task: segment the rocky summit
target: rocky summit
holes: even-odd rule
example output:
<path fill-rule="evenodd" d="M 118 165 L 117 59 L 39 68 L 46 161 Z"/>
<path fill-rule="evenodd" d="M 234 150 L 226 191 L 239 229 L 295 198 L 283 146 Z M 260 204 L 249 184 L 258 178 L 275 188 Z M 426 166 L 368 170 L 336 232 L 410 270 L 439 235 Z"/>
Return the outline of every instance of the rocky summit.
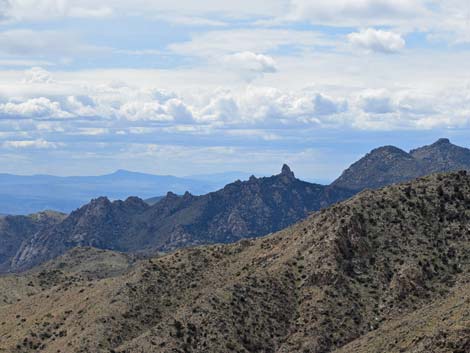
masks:
<path fill-rule="evenodd" d="M 156 352 L 221 352 L 386 353 L 465 353 L 470 351 L 470 177 L 463 171 L 458 173 L 436 174 L 404 184 L 395 185 L 379 190 L 367 190 L 349 200 L 315 213 L 305 220 L 275 234 L 252 240 L 243 240 L 233 244 L 206 246 L 179 250 L 163 256 L 131 262 L 122 255 L 106 251 L 101 261 L 99 251 L 89 248 L 77 250 L 20 276 L 0 277 L 0 293 L 6 298 L 0 306 L 0 352 L 16 353 L 39 352 L 147 353 Z M 107 270 L 104 278 L 89 270 L 94 264 Z"/>
<path fill-rule="evenodd" d="M 337 187 L 329 187 L 298 180 L 288 166 L 284 165 L 280 174 L 265 178 L 257 178 L 253 176 L 246 182 L 239 181 L 229 184 L 219 191 L 200 196 L 194 196 L 188 193 L 181 196 L 171 193 L 152 206 L 137 198 L 133 197 L 126 200 L 110 202 L 106 197 L 96 199 L 71 214 L 62 222 L 39 232 L 23 243 L 11 261 L 11 269 L 16 271 L 26 269 L 60 255 L 75 246 L 88 246 L 125 252 L 166 252 L 182 247 L 216 243 L 230 243 L 243 238 L 262 236 L 282 229 L 306 217 L 310 212 L 315 211 L 351 196 L 353 192 Z"/>
<path fill-rule="evenodd" d="M 355 163 L 350 166 L 332 185 L 352 190 L 360 191 L 369 188 L 378 188 L 395 183 L 407 181 L 423 176 L 438 172 L 448 172 L 462 170 L 470 170 L 470 150 L 466 148 L 460 147 L 452 144 L 449 139 L 441 138 L 433 144 L 412 150 L 408 153 L 394 146 L 386 146 L 375 149 Z"/>

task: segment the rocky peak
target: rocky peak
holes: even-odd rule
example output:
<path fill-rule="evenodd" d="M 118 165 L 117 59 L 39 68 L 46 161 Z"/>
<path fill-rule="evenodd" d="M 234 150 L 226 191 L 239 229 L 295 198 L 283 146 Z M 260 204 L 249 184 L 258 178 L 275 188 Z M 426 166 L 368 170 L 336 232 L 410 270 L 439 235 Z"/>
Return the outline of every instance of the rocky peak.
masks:
<path fill-rule="evenodd" d="M 442 138 L 438 139 L 433 145 L 435 146 L 440 145 L 446 145 L 451 144 L 450 140 L 447 138 Z"/>
<path fill-rule="evenodd" d="M 105 207 L 111 205 L 111 201 L 106 197 L 102 196 L 95 199 L 91 199 L 93 200 L 87 205 L 89 207 L 87 208 L 92 208 Z"/>
<path fill-rule="evenodd" d="M 135 208 L 144 210 L 144 209 L 148 208 L 148 204 L 140 198 L 139 197 L 131 196 L 126 199 L 124 203 L 127 206 Z"/>
<path fill-rule="evenodd" d="M 407 152 L 404 151 L 394 146 L 385 146 L 374 149 L 365 157 L 376 156 L 385 156 L 383 155 L 392 156 L 399 156 L 410 157 Z"/>
<path fill-rule="evenodd" d="M 287 177 L 291 179 L 295 179 L 295 174 L 291 171 L 290 167 L 286 164 L 282 165 L 281 176 L 283 176 Z"/>

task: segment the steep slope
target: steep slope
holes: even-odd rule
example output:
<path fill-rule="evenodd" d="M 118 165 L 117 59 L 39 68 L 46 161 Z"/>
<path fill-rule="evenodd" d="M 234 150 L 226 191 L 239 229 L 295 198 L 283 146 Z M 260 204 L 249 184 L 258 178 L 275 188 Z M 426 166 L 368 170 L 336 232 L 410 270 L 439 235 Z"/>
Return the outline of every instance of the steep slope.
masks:
<path fill-rule="evenodd" d="M 66 215 L 50 211 L 47 211 L 27 216 L 0 216 L 0 272 L 8 270 L 12 258 L 20 248 L 22 243 L 32 235 L 42 230 L 50 228 L 56 224 L 60 223 L 65 217 Z"/>
<path fill-rule="evenodd" d="M 375 149 L 345 170 L 339 178 L 332 183 L 333 186 L 359 191 L 369 188 L 378 188 L 395 183 L 407 181 L 436 172 L 449 172 L 461 170 L 470 170 L 470 150 L 462 147 L 451 144 L 449 140 L 443 138 L 431 145 L 422 147 L 411 151 L 408 153 L 402 150 L 392 146 L 387 146 Z"/>
<path fill-rule="evenodd" d="M 130 272 L 107 279 L 85 279 L 60 283 L 0 309 L 0 352 L 18 353 L 35 352 L 196 352 L 309 352 L 316 353 L 331 352 L 342 347 L 347 352 L 379 352 L 391 347 L 391 351 L 422 352 L 434 342 L 450 349 L 430 350 L 440 352 L 466 352 L 470 338 L 466 333 L 470 304 L 468 298 L 468 274 L 470 270 L 470 177 L 462 172 L 445 175 L 434 175 L 406 184 L 393 186 L 377 191 L 366 191 L 347 201 L 316 213 L 304 221 L 275 234 L 255 240 L 244 240 L 235 244 L 211 246 L 181 250 L 161 257 L 142 261 Z M 445 310 L 447 315 L 440 320 L 441 333 L 416 320 L 437 319 Z M 390 345 L 379 346 L 382 338 Z M 424 337 L 428 332 L 433 332 L 434 337 Z"/>
<path fill-rule="evenodd" d="M 388 353 L 395 353 L 411 351 L 415 353 L 445 353 L 449 352 L 458 353 L 465 353 L 470 352 L 470 283 L 457 288 L 447 297 L 436 301 L 414 312 L 403 317 L 385 324 L 376 331 L 370 333 L 336 351 L 338 353 L 374 353 L 384 351 Z"/>
<path fill-rule="evenodd" d="M 13 269 L 22 270 L 57 256 L 75 246 L 92 246 L 100 248 L 128 252 L 144 251 L 148 252 L 169 251 L 177 248 L 203 244 L 233 242 L 242 238 L 261 236 L 284 228 L 307 216 L 309 212 L 314 211 L 348 197 L 353 193 L 337 188 L 331 188 L 305 182 L 296 179 L 293 172 L 285 164 L 280 175 L 258 179 L 252 176 L 248 182 L 237 181 L 216 192 L 201 196 L 194 196 L 188 193 L 181 197 L 171 193 L 151 207 L 138 198 L 130 198 L 124 202 L 120 201 L 112 202 L 105 198 L 97 199 L 73 213 L 62 223 L 37 234 L 30 240 L 24 243 L 13 262 Z"/>
<path fill-rule="evenodd" d="M 368 188 L 378 188 L 395 183 L 410 180 L 420 176 L 420 166 L 414 158 L 409 154 L 402 150 L 392 146 L 385 146 L 373 150 L 364 157 L 350 166 L 337 180 L 333 182 L 333 185 L 355 190 L 362 190 Z"/>

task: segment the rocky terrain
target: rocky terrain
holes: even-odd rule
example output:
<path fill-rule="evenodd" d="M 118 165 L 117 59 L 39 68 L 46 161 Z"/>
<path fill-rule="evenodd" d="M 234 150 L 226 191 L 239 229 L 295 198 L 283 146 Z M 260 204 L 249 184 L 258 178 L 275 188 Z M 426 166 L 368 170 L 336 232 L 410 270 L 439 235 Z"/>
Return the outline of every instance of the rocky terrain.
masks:
<path fill-rule="evenodd" d="M 76 246 L 91 246 L 99 248 L 127 252 L 153 252 L 170 251 L 177 248 L 204 244 L 233 242 L 242 238 L 260 236 L 282 229 L 304 218 L 311 212 L 327 206 L 353 195 L 350 191 L 304 182 L 297 179 L 286 164 L 279 175 L 267 178 L 259 178 L 252 177 L 246 182 L 237 181 L 216 192 L 201 196 L 194 196 L 188 193 L 181 197 L 171 193 L 152 206 L 135 197 L 122 201 L 111 202 L 106 198 L 98 198 L 73 213 L 59 224 L 37 233 L 29 240 L 25 241 L 12 261 L 12 270 L 23 270 L 55 257 Z"/>
<path fill-rule="evenodd" d="M 66 215 L 59 213 L 50 211 L 46 211 L 28 216 L 0 216 L 0 273 L 9 269 L 11 259 L 16 253 L 20 247 L 23 241 L 27 240 L 33 235 L 42 230 L 49 229 L 53 226 L 59 223 L 66 218 Z"/>
<path fill-rule="evenodd" d="M 303 221 L 277 233 L 261 238 L 224 245 L 215 245 L 178 250 L 166 255 L 130 263 L 126 260 L 117 261 L 121 266 L 105 278 L 84 274 L 79 265 L 67 268 L 67 263 L 80 264 L 99 262 L 96 250 L 87 248 L 64 255 L 69 257 L 62 270 L 58 269 L 64 261 L 57 260 L 20 276 L 1 277 L 0 286 L 11 288 L 14 281 L 24 283 L 27 279 L 30 290 L 4 294 L 7 301 L 0 308 L 0 352 L 16 353 L 37 352 L 147 353 L 152 352 L 308 352 L 312 353 L 335 352 L 411 352 L 415 353 L 444 352 L 464 353 L 470 350 L 469 318 L 470 310 L 470 176 L 463 172 L 438 174 L 380 190 L 367 190 L 346 201 L 315 213 Z M 105 251 L 106 259 L 125 255 Z M 89 251 L 94 261 L 84 261 Z M 78 252 L 82 261 L 73 261 Z"/>
<path fill-rule="evenodd" d="M 447 139 L 443 138 L 430 145 L 412 150 L 408 153 L 394 146 L 386 146 L 375 149 L 345 170 L 341 176 L 331 184 L 333 185 L 352 190 L 360 191 L 369 188 L 378 188 L 396 183 L 407 181 L 423 176 L 438 172 L 448 172 L 462 170 L 470 170 L 470 150 L 465 148 L 454 145 Z"/>

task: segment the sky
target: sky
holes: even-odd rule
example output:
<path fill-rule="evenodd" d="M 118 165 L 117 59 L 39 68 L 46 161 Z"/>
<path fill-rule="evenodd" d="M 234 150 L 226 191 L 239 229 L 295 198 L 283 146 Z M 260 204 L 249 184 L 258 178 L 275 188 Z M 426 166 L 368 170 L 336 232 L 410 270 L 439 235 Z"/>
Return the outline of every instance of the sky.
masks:
<path fill-rule="evenodd" d="M 277 173 L 283 163 L 288 163 L 297 175 L 305 179 L 326 181 L 334 179 L 350 164 L 373 148 L 389 144 L 408 150 L 447 136 L 454 143 L 469 147 L 470 117 L 470 2 L 463 0 L 260 0 L 256 1 L 172 0 L 0 0 L 0 172 L 20 174 L 95 175 L 123 169 L 159 174 L 185 175 L 231 171 L 242 171 L 262 175 Z"/>

